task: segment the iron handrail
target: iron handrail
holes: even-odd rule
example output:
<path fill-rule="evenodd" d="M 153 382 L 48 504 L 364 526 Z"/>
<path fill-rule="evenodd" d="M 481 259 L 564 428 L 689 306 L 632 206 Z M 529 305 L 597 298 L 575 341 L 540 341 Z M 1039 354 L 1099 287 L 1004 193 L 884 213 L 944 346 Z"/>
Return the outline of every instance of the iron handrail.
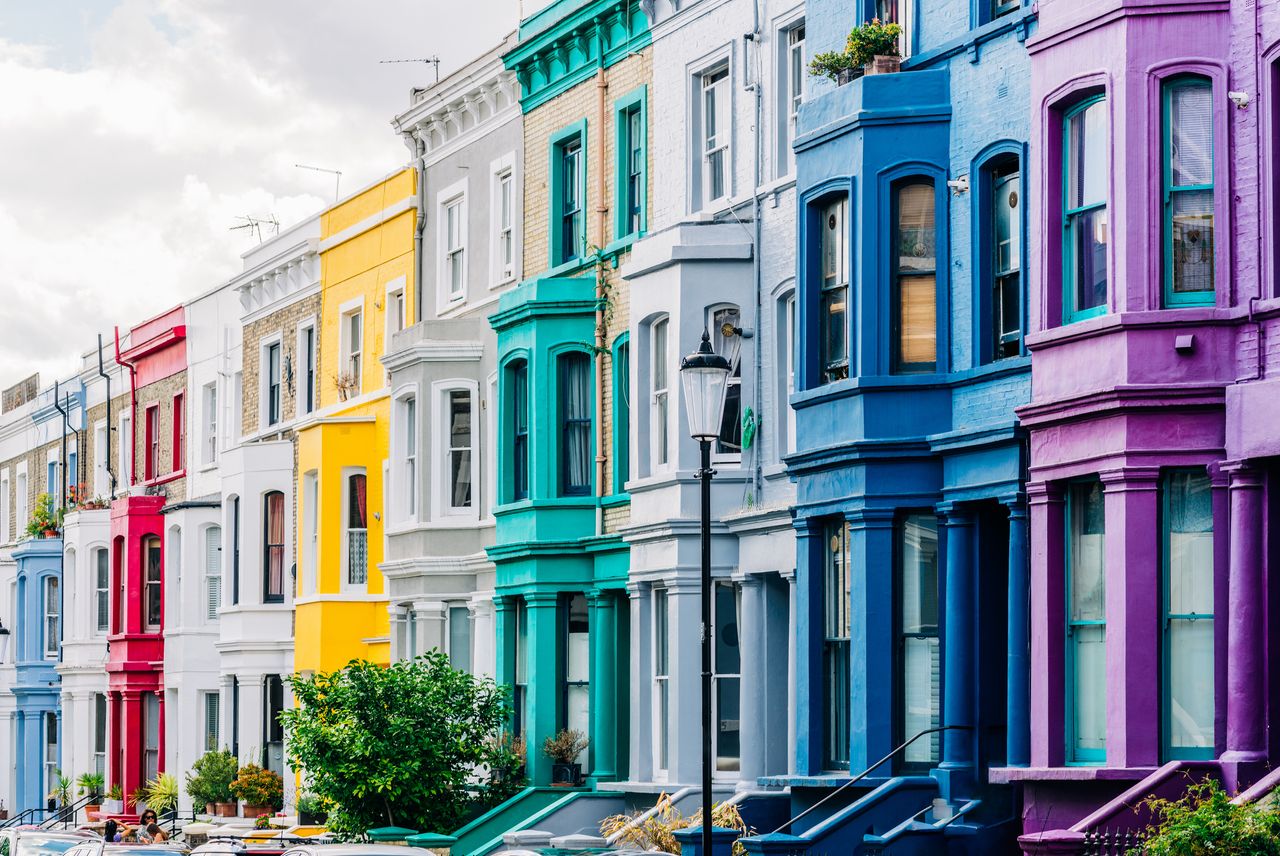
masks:
<path fill-rule="evenodd" d="M 49 809 L 40 807 L 34 807 L 25 810 L 13 817 L 0 822 L 0 829 L 22 825 L 23 820 L 33 821 L 40 815 L 48 813 Z"/>
<path fill-rule="evenodd" d="M 90 804 L 96 797 L 91 794 L 83 797 L 68 805 L 62 805 L 52 810 L 53 816 L 41 822 L 41 828 L 48 828 L 59 823 L 63 823 L 64 829 L 68 824 L 68 818 L 74 821 L 77 812 L 82 808 Z"/>
<path fill-rule="evenodd" d="M 797 821 L 810 813 L 845 790 L 868 776 L 869 774 L 922 737 L 931 734 L 953 729 L 966 730 L 971 730 L 971 726 L 961 725 L 946 725 L 920 731 L 912 737 L 892 750 L 855 777 L 844 783 L 821 799 L 781 825 L 770 834 L 777 834 L 790 827 Z"/>

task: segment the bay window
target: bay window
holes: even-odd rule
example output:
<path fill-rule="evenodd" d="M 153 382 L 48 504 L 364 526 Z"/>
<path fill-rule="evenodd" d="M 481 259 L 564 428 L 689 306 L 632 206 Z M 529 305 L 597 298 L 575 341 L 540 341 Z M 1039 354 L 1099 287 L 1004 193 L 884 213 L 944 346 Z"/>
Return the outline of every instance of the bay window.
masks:
<path fill-rule="evenodd" d="M 989 263 L 991 267 L 991 352 L 994 359 L 1017 356 L 1021 349 L 1022 306 L 1021 293 L 1022 216 L 1020 176 L 1017 159 L 1007 159 L 991 170 L 989 177 L 991 196 L 990 200 L 991 236 Z"/>
<path fill-rule="evenodd" d="M 61 640 L 60 628 L 61 599 L 59 581 L 56 577 L 50 576 L 45 578 L 43 586 L 43 637 L 44 641 L 43 654 L 46 659 L 57 659 Z"/>
<path fill-rule="evenodd" d="M 364 470 L 353 470 L 345 474 L 343 533 L 345 582 L 346 586 L 363 587 L 367 581 L 368 563 L 368 551 L 367 482 Z"/>
<path fill-rule="evenodd" d="M 1213 517 L 1211 484 L 1204 470 L 1180 470 L 1167 473 L 1162 480 L 1163 631 L 1164 687 L 1162 710 L 1164 714 L 1164 759 L 1206 759 L 1214 757 L 1214 676 L 1214 604 Z"/>
<path fill-rule="evenodd" d="M 667 465 L 670 455 L 669 412 L 669 365 L 668 342 L 669 319 L 665 317 L 652 322 L 650 339 L 651 349 L 651 368 L 650 425 L 653 468 Z"/>
<path fill-rule="evenodd" d="M 737 337 L 736 329 L 740 328 L 741 322 L 740 310 L 735 306 L 716 308 L 712 313 L 711 324 L 713 347 L 718 354 L 731 356 L 732 362 L 730 374 L 727 381 L 720 429 L 714 452 L 719 456 L 741 457 L 742 448 L 742 389 L 740 337 L 736 343 L 731 340 Z"/>
<path fill-rule="evenodd" d="M 1064 114 L 1063 173 L 1065 197 L 1062 215 L 1064 230 L 1063 306 L 1064 324 L 1102 314 L 1106 309 L 1108 283 L 1107 266 L 1108 219 L 1107 196 L 1108 122 L 1104 97 L 1096 96 L 1087 99 Z"/>
<path fill-rule="evenodd" d="M 217 526 L 210 526 L 205 530 L 204 547 L 204 568 L 205 614 L 206 620 L 216 620 L 221 605 L 222 595 L 221 539 L 222 529 Z"/>
<path fill-rule="evenodd" d="M 1105 761 L 1106 710 L 1105 519 L 1105 509 L 1101 483 L 1097 480 L 1070 484 L 1067 491 L 1066 587 L 1067 595 L 1067 641 L 1068 761 L 1091 763 Z"/>
<path fill-rule="evenodd" d="M 920 732 L 940 725 L 941 693 L 941 666 L 939 630 L 938 537 L 936 517 L 931 513 L 910 514 L 901 520 L 896 530 L 898 574 L 895 593 L 898 601 L 897 618 L 897 718 L 895 743 L 905 742 Z M 939 761 L 940 733 L 934 733 L 912 744 L 902 754 L 903 766 L 926 768 Z"/>
<path fill-rule="evenodd" d="M 569 352 L 559 356 L 560 474 L 561 496 L 587 496 L 591 490 L 591 364 L 589 356 L 582 352 Z"/>
<path fill-rule="evenodd" d="M 399 429 L 400 435 L 401 502 L 405 518 L 414 519 L 417 513 L 418 481 L 417 454 L 418 435 L 416 398 L 410 396 L 399 401 L 400 411 Z"/>
<path fill-rule="evenodd" d="M 590 636 L 588 602 L 586 596 L 580 593 L 574 593 L 564 598 L 562 603 L 564 632 L 562 669 L 563 679 L 561 704 L 564 712 L 560 727 L 577 731 L 590 736 Z M 587 749 L 578 758 L 579 763 L 584 763 Z"/>
<path fill-rule="evenodd" d="M 511 435 L 511 500 L 526 499 L 529 495 L 529 411 L 528 388 L 528 362 L 521 360 L 513 363 L 507 370 L 511 389 L 510 395 L 511 407 L 510 425 Z"/>
<path fill-rule="evenodd" d="M 893 371 L 900 373 L 935 371 L 937 363 L 937 233 L 935 219 L 935 189 L 933 181 L 928 179 L 911 179 L 896 185 L 894 193 L 891 263 L 892 306 L 894 335 Z"/>
<path fill-rule="evenodd" d="M 741 764 L 740 697 L 741 664 L 738 613 L 739 609 L 740 586 L 732 581 L 715 581 L 713 588 L 713 700 L 715 709 L 714 748 L 715 772 L 738 772 Z"/>
<path fill-rule="evenodd" d="M 1174 78 L 1163 86 L 1163 117 L 1164 302 L 1166 306 L 1212 304 L 1214 299 L 1215 204 L 1212 84 L 1207 78 L 1187 75 Z"/>
<path fill-rule="evenodd" d="M 109 632 L 110 614 L 110 581 L 108 551 L 104 548 L 98 548 L 93 551 L 93 561 L 95 585 L 94 592 L 95 628 L 98 633 L 105 633 Z"/>
<path fill-rule="evenodd" d="M 847 196 L 841 196 L 823 207 L 821 215 L 821 287 L 819 302 L 819 338 L 821 383 L 828 383 L 847 378 L 849 374 L 849 325 L 848 302 L 849 286 Z"/>
<path fill-rule="evenodd" d="M 284 598 L 284 569 L 285 545 L 284 494 L 279 491 L 272 491 L 265 494 L 263 500 L 263 524 L 264 540 L 263 545 L 264 603 L 282 603 Z"/>
<path fill-rule="evenodd" d="M 824 632 L 823 662 L 824 734 L 824 768 L 848 771 L 850 760 L 851 720 L 851 610 L 850 527 L 846 520 L 826 526 L 824 534 L 823 588 Z"/>
<path fill-rule="evenodd" d="M 472 392 L 467 389 L 451 389 L 443 392 L 445 417 L 443 460 L 444 470 L 448 475 L 443 506 L 448 512 L 466 511 L 473 508 L 474 457 L 473 452 L 475 439 L 473 431 Z"/>
<path fill-rule="evenodd" d="M 654 691 L 654 771 L 665 774 L 669 768 L 668 751 L 669 723 L 669 678 L 670 674 L 669 641 L 669 610 L 668 593 L 665 588 L 653 589 Z"/>
<path fill-rule="evenodd" d="M 162 549 L 160 537 L 148 536 L 143 541 L 144 583 L 143 599 L 144 603 L 144 623 L 147 631 L 160 631 L 162 621 Z"/>

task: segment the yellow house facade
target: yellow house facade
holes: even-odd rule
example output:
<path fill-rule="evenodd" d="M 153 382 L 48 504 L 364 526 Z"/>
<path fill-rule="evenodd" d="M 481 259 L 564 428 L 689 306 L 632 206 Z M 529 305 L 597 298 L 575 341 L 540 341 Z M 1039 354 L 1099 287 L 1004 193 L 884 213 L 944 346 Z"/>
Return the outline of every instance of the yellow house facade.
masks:
<path fill-rule="evenodd" d="M 378 568 L 383 559 L 384 484 L 389 445 L 389 392 L 381 359 L 391 335 L 412 322 L 414 286 L 415 171 L 407 167 L 339 202 L 321 215 L 321 315 L 318 364 L 319 410 L 297 429 L 298 519 L 295 668 L 303 674 L 337 669 L 358 658 L 381 664 L 390 663 L 388 600 L 385 581 Z"/>

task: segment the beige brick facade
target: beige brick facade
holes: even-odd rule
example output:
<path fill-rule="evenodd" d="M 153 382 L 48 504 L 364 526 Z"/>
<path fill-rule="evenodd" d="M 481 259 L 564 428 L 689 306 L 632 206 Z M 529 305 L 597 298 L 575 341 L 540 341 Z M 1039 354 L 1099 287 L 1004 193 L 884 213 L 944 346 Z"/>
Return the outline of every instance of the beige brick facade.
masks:
<path fill-rule="evenodd" d="M 82 445 L 79 456 L 80 483 L 84 485 L 91 499 L 94 492 L 93 475 L 97 464 L 94 437 L 95 425 L 107 418 L 107 406 L 104 402 L 88 409 Z M 128 485 L 129 474 L 125 471 L 120 460 L 119 429 L 120 415 L 129 408 L 129 394 L 125 392 L 113 398 L 111 404 L 111 423 L 108 427 L 108 445 L 110 449 L 111 466 L 115 473 L 117 482 L 117 491 Z M 102 491 L 101 499 L 109 499 L 106 491 Z"/>
<path fill-rule="evenodd" d="M 251 436 L 259 432 L 260 420 L 262 343 L 278 335 L 281 343 L 282 388 L 281 393 L 281 422 L 288 422 L 297 416 L 298 403 L 305 391 L 305 361 L 300 358 L 298 338 L 300 323 L 313 318 L 317 326 L 315 342 L 317 367 L 313 381 L 313 402 L 319 402 L 320 328 L 321 295 L 313 294 L 245 325 L 243 332 L 243 358 L 242 377 L 244 396 L 241 430 L 244 436 Z M 292 368 L 293 380 L 291 385 L 284 370 L 286 363 Z"/>
<path fill-rule="evenodd" d="M 28 514 L 36 507 L 37 498 L 48 491 L 47 463 L 49 454 L 55 450 L 60 450 L 60 439 L 42 445 L 28 451 L 23 454 L 0 463 L 0 471 L 8 470 L 9 486 L 8 508 L 9 520 L 9 531 L 13 540 L 21 538 L 30 518 L 18 519 L 18 498 L 17 469 L 25 461 L 27 474 L 26 507 Z M 61 485 L 56 485 L 54 489 L 55 500 Z M 77 467 L 81 467 L 78 460 Z"/>
<path fill-rule="evenodd" d="M 158 417 L 156 466 L 153 481 L 163 481 L 158 488 L 171 503 L 187 499 L 185 477 L 164 481 L 176 471 L 184 471 L 186 456 L 192 434 L 190 423 L 191 403 L 186 400 L 187 374 L 185 370 L 138 389 L 136 397 L 136 411 L 133 417 L 134 451 L 138 484 L 146 483 L 146 468 L 147 412 L 154 405 Z M 181 456 L 175 461 L 174 448 L 174 425 L 176 398 L 180 394 L 184 395 L 181 403 L 182 431 L 179 440 L 182 445 Z"/>

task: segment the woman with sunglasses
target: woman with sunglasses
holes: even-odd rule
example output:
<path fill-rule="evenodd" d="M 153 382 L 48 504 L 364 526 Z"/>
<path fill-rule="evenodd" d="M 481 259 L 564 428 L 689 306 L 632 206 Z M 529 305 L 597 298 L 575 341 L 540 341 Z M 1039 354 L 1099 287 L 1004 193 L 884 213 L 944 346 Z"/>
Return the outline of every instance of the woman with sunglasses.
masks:
<path fill-rule="evenodd" d="M 149 844 L 153 842 L 153 836 L 150 830 L 153 826 L 158 827 L 158 818 L 155 810 L 147 809 L 142 814 L 139 820 L 139 824 L 136 831 L 137 841 L 140 843 Z"/>

